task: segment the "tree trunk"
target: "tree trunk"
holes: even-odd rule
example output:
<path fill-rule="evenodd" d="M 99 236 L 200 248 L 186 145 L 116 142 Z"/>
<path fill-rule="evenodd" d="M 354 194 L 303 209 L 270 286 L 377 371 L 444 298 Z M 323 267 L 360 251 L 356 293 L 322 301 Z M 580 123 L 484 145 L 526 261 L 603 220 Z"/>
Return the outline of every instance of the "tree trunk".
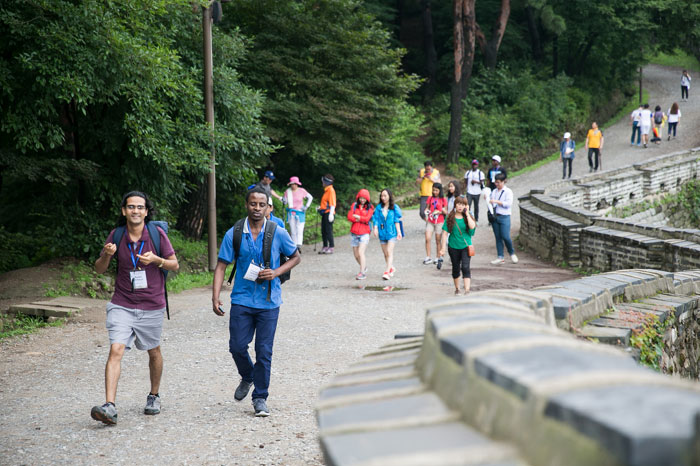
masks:
<path fill-rule="evenodd" d="M 539 33 L 539 30 L 535 16 L 535 9 L 531 6 L 527 6 L 525 10 L 527 18 L 527 22 L 530 39 L 533 58 L 537 63 L 541 62 L 544 56 L 542 45 Z"/>
<path fill-rule="evenodd" d="M 422 0 L 423 43 L 425 57 L 426 75 L 426 80 L 424 98 L 424 104 L 431 100 L 435 93 L 436 85 L 437 61 L 437 56 L 434 41 L 433 27 L 430 0 Z"/>
<path fill-rule="evenodd" d="M 555 36 L 552 41 L 552 76 L 553 78 L 557 76 L 559 72 L 558 59 L 559 58 L 558 43 L 559 37 Z"/>
<path fill-rule="evenodd" d="M 472 71 L 474 56 L 476 24 L 475 17 L 475 0 L 454 0 L 454 15 L 453 19 L 454 29 L 453 37 L 454 43 L 454 74 L 451 89 L 451 112 L 450 129 L 448 140 L 447 159 L 448 163 L 458 163 L 460 150 L 462 122 L 462 101 L 466 96 L 468 84 Z"/>
<path fill-rule="evenodd" d="M 499 15 L 491 30 L 491 38 L 487 41 L 480 27 L 476 24 L 475 32 L 481 50 L 484 55 L 485 66 L 490 70 L 494 70 L 497 62 L 497 54 L 505 32 L 509 16 L 511 11 L 510 0 L 501 0 L 501 6 Z"/>
<path fill-rule="evenodd" d="M 203 181 L 198 184 L 197 189 L 191 192 L 186 202 L 182 204 L 176 225 L 176 229 L 182 232 L 185 237 L 194 240 L 200 240 L 202 237 L 204 222 L 206 217 L 207 201 L 207 184 Z"/>

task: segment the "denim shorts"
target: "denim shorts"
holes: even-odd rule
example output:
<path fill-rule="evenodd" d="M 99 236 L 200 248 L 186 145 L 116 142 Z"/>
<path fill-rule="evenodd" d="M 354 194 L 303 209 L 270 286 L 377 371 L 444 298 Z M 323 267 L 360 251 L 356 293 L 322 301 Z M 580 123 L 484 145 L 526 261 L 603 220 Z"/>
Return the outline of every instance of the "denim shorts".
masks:
<path fill-rule="evenodd" d="M 351 234 L 351 246 L 353 247 L 357 247 L 361 244 L 367 244 L 369 241 L 369 234 L 365 234 L 359 235 L 352 233 Z"/>
<path fill-rule="evenodd" d="M 114 343 L 120 343 L 125 345 L 129 350 L 134 342 L 137 349 L 144 350 L 149 350 L 158 347 L 160 344 L 165 309 L 155 310 L 142 310 L 126 308 L 109 302 L 107 305 L 106 327 L 108 331 L 110 340 L 110 345 Z"/>
<path fill-rule="evenodd" d="M 384 240 L 380 240 L 380 244 L 382 244 L 395 243 L 397 240 L 397 238 L 395 237 Z"/>

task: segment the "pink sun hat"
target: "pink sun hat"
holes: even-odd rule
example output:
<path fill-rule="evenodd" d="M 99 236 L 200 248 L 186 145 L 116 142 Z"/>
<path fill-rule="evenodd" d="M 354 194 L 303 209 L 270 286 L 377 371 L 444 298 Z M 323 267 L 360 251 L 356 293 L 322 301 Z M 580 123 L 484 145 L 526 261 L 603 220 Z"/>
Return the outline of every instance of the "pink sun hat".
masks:
<path fill-rule="evenodd" d="M 302 184 L 297 176 L 292 176 L 287 184 L 287 185 L 296 184 L 300 186 L 302 185 Z"/>

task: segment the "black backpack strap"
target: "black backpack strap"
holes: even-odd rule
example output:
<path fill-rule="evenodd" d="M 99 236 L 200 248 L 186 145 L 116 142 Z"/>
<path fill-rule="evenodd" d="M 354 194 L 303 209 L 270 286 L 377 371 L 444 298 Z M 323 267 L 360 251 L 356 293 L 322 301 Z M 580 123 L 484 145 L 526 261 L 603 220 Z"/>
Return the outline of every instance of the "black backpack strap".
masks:
<path fill-rule="evenodd" d="M 233 267 L 230 273 L 227 284 L 231 286 L 236 270 L 236 265 L 240 249 L 240 245 L 242 240 L 242 234 L 243 226 L 246 218 L 238 220 L 234 225 L 233 230 L 233 244 L 234 256 Z"/>
<path fill-rule="evenodd" d="M 155 251 L 156 255 L 161 256 L 160 247 L 161 238 L 160 237 L 160 233 L 156 224 L 147 221 L 146 226 L 150 238 L 154 246 Z M 168 320 L 170 320 L 169 309 L 169 305 L 167 289 L 167 271 L 160 268 L 164 281 L 164 294 L 166 302 L 166 313 Z"/>
<path fill-rule="evenodd" d="M 277 226 L 277 224 L 273 221 L 268 220 L 266 224 L 263 241 L 263 262 L 266 268 L 271 268 L 271 254 L 272 244 Z M 271 299 L 271 290 L 273 281 L 271 280 L 268 285 L 267 301 L 269 302 Z"/>

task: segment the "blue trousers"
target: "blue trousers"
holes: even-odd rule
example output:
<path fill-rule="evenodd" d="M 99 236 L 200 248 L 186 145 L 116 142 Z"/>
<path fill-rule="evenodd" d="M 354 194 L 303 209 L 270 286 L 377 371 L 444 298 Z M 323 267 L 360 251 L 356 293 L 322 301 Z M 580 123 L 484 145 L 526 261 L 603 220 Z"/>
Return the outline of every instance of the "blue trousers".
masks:
<path fill-rule="evenodd" d="M 514 255 L 514 251 L 510 235 L 511 217 L 510 215 L 497 215 L 496 220 L 492 225 L 496 241 L 497 255 L 500 258 L 504 258 L 504 243 L 510 255 Z"/>
<path fill-rule="evenodd" d="M 631 144 L 634 144 L 635 135 L 636 133 L 636 137 L 637 141 L 636 144 L 638 145 L 640 144 L 641 136 L 641 129 L 638 122 L 634 121 L 633 122 L 631 140 L 630 139 Z"/>
<path fill-rule="evenodd" d="M 239 374 L 245 382 L 254 382 L 253 399 L 260 398 L 267 399 L 270 376 L 274 337 L 279 314 L 279 308 L 269 309 L 257 309 L 235 304 L 232 304 L 230 314 L 229 331 L 230 335 L 229 344 L 229 349 L 231 353 Z M 248 352 L 248 346 L 255 336 L 255 345 L 256 361 L 254 365 Z"/>

